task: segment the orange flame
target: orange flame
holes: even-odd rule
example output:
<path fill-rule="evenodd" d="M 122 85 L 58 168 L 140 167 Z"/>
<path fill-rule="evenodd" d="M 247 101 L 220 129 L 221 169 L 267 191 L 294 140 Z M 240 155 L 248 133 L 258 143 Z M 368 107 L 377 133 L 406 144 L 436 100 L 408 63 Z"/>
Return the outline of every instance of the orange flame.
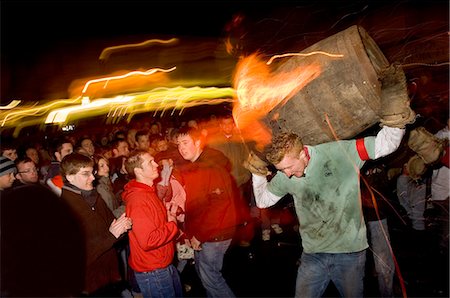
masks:
<path fill-rule="evenodd" d="M 244 136 L 256 141 L 259 149 L 271 142 L 271 132 L 260 120 L 262 119 L 279 104 L 284 104 L 294 95 L 307 84 L 320 75 L 320 66 L 313 64 L 302 66 L 290 67 L 289 69 L 280 67 L 273 72 L 270 67 L 258 54 L 254 54 L 241 60 L 237 65 L 233 81 L 234 87 L 237 93 L 237 101 L 233 108 L 233 116 L 237 125 Z"/>

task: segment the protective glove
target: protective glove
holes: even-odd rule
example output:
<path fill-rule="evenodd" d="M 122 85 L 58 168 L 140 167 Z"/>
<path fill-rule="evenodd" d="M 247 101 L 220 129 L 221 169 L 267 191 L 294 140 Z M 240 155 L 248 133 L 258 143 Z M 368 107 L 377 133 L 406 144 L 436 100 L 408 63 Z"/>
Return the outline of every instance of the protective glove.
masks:
<path fill-rule="evenodd" d="M 268 164 L 258 157 L 254 152 L 250 152 L 248 158 L 244 161 L 243 166 L 251 172 L 251 173 L 262 176 L 266 176 L 270 174 L 270 172 L 267 168 Z"/>
<path fill-rule="evenodd" d="M 430 164 L 440 159 L 442 155 L 444 150 L 443 146 L 443 142 L 429 132 L 423 127 L 418 127 L 410 132 L 408 141 L 408 145 L 426 164 Z"/>
<path fill-rule="evenodd" d="M 403 71 L 400 66 L 391 65 L 382 71 L 380 81 L 381 79 L 381 108 L 380 113 L 381 121 L 380 119 L 381 125 L 385 125 L 391 127 L 404 128 L 406 124 L 414 123 L 416 114 L 410 107 L 410 100 L 408 95 L 405 76 Z"/>
<path fill-rule="evenodd" d="M 422 175 L 426 172 L 427 168 L 427 167 L 424 162 L 418 155 L 415 155 L 409 159 L 407 163 L 407 170 L 411 179 L 416 180 L 420 179 Z"/>

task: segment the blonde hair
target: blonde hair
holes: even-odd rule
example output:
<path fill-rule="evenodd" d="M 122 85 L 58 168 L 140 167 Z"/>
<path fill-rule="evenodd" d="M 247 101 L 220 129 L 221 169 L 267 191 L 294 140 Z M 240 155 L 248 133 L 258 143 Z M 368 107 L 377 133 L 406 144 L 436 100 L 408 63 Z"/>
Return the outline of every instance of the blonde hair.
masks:
<path fill-rule="evenodd" d="M 273 139 L 272 143 L 267 150 L 266 159 L 274 165 L 279 163 L 287 154 L 291 153 L 299 155 L 302 150 L 304 146 L 299 136 L 293 133 L 286 132 L 280 134 Z"/>

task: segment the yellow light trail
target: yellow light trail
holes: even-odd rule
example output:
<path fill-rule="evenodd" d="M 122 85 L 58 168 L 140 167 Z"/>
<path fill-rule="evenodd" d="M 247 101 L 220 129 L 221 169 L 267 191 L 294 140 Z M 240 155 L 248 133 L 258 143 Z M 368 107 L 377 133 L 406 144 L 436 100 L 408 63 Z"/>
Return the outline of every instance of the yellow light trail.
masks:
<path fill-rule="evenodd" d="M 100 110 L 104 106 L 116 103 L 125 103 L 130 101 L 134 98 L 131 96 L 118 96 L 112 99 L 98 99 L 94 101 L 76 106 L 72 106 L 67 108 L 63 108 L 54 110 L 49 113 L 45 122 L 46 124 L 53 123 L 64 123 L 68 115 L 82 110 L 84 114 L 92 110 Z"/>
<path fill-rule="evenodd" d="M 341 58 L 345 56 L 342 54 L 333 54 L 321 51 L 312 51 L 314 52 L 306 53 L 290 53 L 275 55 L 270 58 L 266 64 L 269 65 L 276 59 L 281 58 L 293 56 L 300 56 L 304 57 L 309 56 L 320 54 L 320 55 L 324 55 L 335 58 Z"/>
<path fill-rule="evenodd" d="M 127 44 L 115 46 L 108 47 L 104 49 L 101 53 L 99 57 L 99 60 L 107 60 L 111 54 L 113 52 L 117 52 L 122 50 L 131 49 L 142 47 L 149 46 L 153 44 L 170 44 L 178 42 L 178 38 L 172 38 L 168 40 L 156 39 L 152 39 L 144 41 L 144 42 L 132 44 Z"/>
<path fill-rule="evenodd" d="M 1 126 L 4 127 L 8 120 L 10 126 L 14 125 L 14 123 L 27 116 L 41 116 L 47 113 L 49 110 L 58 106 L 63 106 L 73 104 L 78 102 L 81 100 L 78 98 L 76 99 L 62 99 L 54 100 L 50 103 L 38 106 L 26 107 L 19 108 L 17 107 L 13 110 L 5 112 L 0 112 L 0 116 Z"/>
<path fill-rule="evenodd" d="M 19 105 L 21 101 L 19 100 L 12 100 L 8 105 L 4 106 L 0 106 L 0 110 L 8 110 L 12 109 L 18 105 Z"/>
<path fill-rule="evenodd" d="M 105 88 L 107 84 L 107 83 L 112 80 L 119 80 L 128 77 L 136 75 L 141 75 L 145 76 L 153 74 L 157 72 L 170 72 L 176 69 L 176 67 L 171 67 L 173 68 L 167 69 L 154 68 L 146 71 L 134 71 L 124 74 L 125 75 L 107 77 L 103 78 L 95 79 L 88 81 L 85 85 L 82 91 L 82 94 L 86 93 L 87 89 L 91 84 L 99 82 L 105 82 Z"/>
<path fill-rule="evenodd" d="M 132 115 L 143 112 L 153 111 L 164 113 L 168 110 L 173 109 L 171 116 L 176 109 L 181 109 L 180 115 L 185 108 L 208 104 L 213 105 L 225 102 L 232 102 L 235 97 L 235 90 L 232 88 L 223 88 L 211 87 L 207 88 L 195 87 L 188 88 L 180 87 L 170 88 L 160 87 L 147 92 L 118 96 L 114 98 L 107 98 L 97 99 L 87 103 L 65 108 L 61 108 L 51 111 L 46 118 L 45 123 L 64 123 L 70 117 L 81 118 L 85 118 L 97 115 L 106 114 L 107 117 L 121 117 L 128 113 Z"/>

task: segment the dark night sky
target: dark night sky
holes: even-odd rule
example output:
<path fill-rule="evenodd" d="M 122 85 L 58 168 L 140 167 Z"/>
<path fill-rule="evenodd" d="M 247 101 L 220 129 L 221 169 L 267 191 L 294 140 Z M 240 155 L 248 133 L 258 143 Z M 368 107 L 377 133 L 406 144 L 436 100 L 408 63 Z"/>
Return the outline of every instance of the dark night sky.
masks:
<path fill-rule="evenodd" d="M 73 47 L 79 47 L 80 51 L 87 47 L 91 41 L 100 39 L 109 40 L 119 37 L 127 37 L 154 34 L 166 35 L 171 37 L 188 36 L 218 37 L 222 35 L 225 24 L 231 20 L 234 13 L 241 11 L 263 11 L 281 5 L 285 2 L 261 1 L 178 1 L 167 0 L 155 1 L 150 0 L 146 1 L 69 1 L 65 0 L 41 1 L 1 0 L 1 51 L 2 85 L 1 100 L 2 104 L 17 96 L 26 101 L 29 93 L 21 97 L 21 86 L 17 87 L 17 80 L 31 80 L 24 77 L 28 68 L 30 76 L 39 77 L 35 72 L 36 64 L 49 53 L 59 48 L 68 48 L 73 51 Z"/>
<path fill-rule="evenodd" d="M 390 1 L 368 0 L 323 0 L 279 1 L 233 0 L 175 1 L 171 0 L 111 1 L 71 1 L 65 0 L 43 1 L 1 0 L 1 59 L 2 81 L 1 99 L 2 105 L 16 95 L 27 101 L 33 92 L 22 94 L 22 81 L 31 84 L 29 90 L 35 87 L 36 81 L 39 85 L 39 69 L 38 62 L 42 63 L 42 58 L 62 49 L 70 49 L 66 56 L 85 49 L 94 41 L 152 34 L 158 34 L 173 37 L 187 36 L 224 37 L 224 27 L 236 13 L 243 13 L 248 17 L 247 21 L 251 24 L 262 28 L 260 20 L 265 18 L 266 23 L 274 25 L 266 29 L 274 29 L 269 33 L 262 30 L 252 32 L 261 47 L 268 47 L 286 40 L 281 34 L 299 35 L 298 40 L 304 39 L 317 33 L 315 27 L 323 26 L 319 30 L 330 28 L 335 21 L 341 19 L 349 24 L 358 17 L 364 21 L 364 14 L 382 6 L 392 7 L 392 12 L 397 13 L 396 7 L 400 5 L 417 7 L 416 11 L 421 11 L 421 5 L 442 7 L 448 13 L 448 1 L 440 0 L 400 0 Z M 385 19 L 376 20 L 381 24 L 395 20 L 397 15 L 393 14 Z M 280 9 L 284 9 L 282 17 L 277 20 L 274 16 L 272 24 L 270 18 Z M 58 54 L 49 59 L 59 59 Z M 290 10 L 296 11 L 290 16 Z M 285 24 L 278 20 L 287 20 Z M 407 20 L 413 24 L 415 20 Z M 298 18 L 295 14 L 303 17 Z"/>
<path fill-rule="evenodd" d="M 200 36 L 219 36 L 222 32 L 223 27 L 230 19 L 233 14 L 240 10 L 262 10 L 275 6 L 275 2 L 263 1 L 176 1 L 169 0 L 163 1 L 69 1 L 62 0 L 48 1 L 41 1 L 1 0 L 1 24 L 2 54 L 16 55 L 18 53 L 34 51 L 51 47 L 56 43 L 67 40 L 73 41 L 101 37 L 110 37 L 153 33 L 158 34 L 168 34 Z M 32 50 L 28 47 L 33 44 Z"/>

